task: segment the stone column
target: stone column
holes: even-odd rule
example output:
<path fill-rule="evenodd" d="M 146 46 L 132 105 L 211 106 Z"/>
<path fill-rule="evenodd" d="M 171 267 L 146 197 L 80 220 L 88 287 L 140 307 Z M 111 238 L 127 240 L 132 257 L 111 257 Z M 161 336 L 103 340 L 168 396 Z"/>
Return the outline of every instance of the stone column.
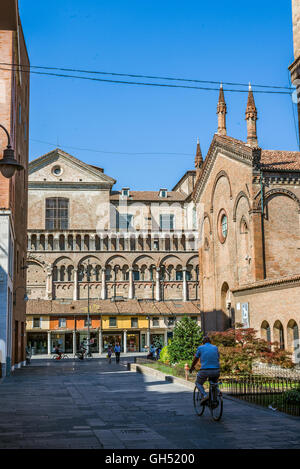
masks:
<path fill-rule="evenodd" d="M 48 351 L 48 355 L 52 354 L 51 353 L 51 333 L 52 332 L 48 331 L 47 336 L 47 341 Z"/>
<path fill-rule="evenodd" d="M 74 278 L 73 295 L 73 299 L 74 301 L 78 300 L 78 269 L 74 269 Z"/>
<path fill-rule="evenodd" d="M 168 340 L 167 335 L 168 331 L 166 331 L 168 330 L 164 331 L 164 344 L 165 346 L 168 345 Z"/>
<path fill-rule="evenodd" d="M 53 238 L 53 249 L 54 251 L 58 251 L 59 249 L 59 236 L 57 235 L 56 234 Z"/>
<path fill-rule="evenodd" d="M 150 346 L 150 331 L 148 328 L 147 333 L 147 340 L 146 344 L 149 348 Z"/>
<path fill-rule="evenodd" d="M 102 281 L 101 288 L 101 299 L 104 300 L 106 299 L 106 278 L 105 273 L 106 275 L 105 268 L 102 268 L 101 273 L 102 271 L 102 278 L 101 283 Z"/>
<path fill-rule="evenodd" d="M 187 273 L 185 268 L 183 268 L 183 287 L 182 285 L 183 291 L 183 301 L 186 302 L 187 300 L 187 275 L 186 275 Z"/>
<path fill-rule="evenodd" d="M 77 347 L 76 335 L 76 331 L 74 329 L 73 334 L 73 355 L 75 355 Z"/>
<path fill-rule="evenodd" d="M 157 268 L 156 271 L 156 275 L 155 296 L 156 301 L 160 301 L 160 268 Z"/>
<path fill-rule="evenodd" d="M 99 333 L 99 340 L 98 338 L 99 342 L 99 354 L 103 353 L 102 352 L 102 331 L 100 328 Z M 102 322 L 102 317 L 101 320 Z"/>
<path fill-rule="evenodd" d="M 127 353 L 127 330 L 124 330 L 123 337 L 124 349 L 124 353 Z"/>
<path fill-rule="evenodd" d="M 90 236 L 90 241 L 89 250 L 91 251 L 95 251 L 96 249 L 95 236 Z"/>
<path fill-rule="evenodd" d="M 133 299 L 134 295 L 134 291 L 133 278 L 133 270 L 131 267 L 129 270 L 129 288 L 128 297 L 129 299 Z"/>

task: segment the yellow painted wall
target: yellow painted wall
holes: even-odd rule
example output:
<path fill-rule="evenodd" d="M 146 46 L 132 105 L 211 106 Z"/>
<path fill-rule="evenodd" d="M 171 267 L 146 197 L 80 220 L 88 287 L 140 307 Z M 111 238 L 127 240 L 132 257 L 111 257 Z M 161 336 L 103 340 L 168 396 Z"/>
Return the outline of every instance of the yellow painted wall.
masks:
<path fill-rule="evenodd" d="M 116 317 L 116 327 L 110 327 L 109 324 L 109 317 L 111 316 L 102 316 L 102 329 L 108 329 L 112 330 L 117 329 L 128 329 L 126 330 L 135 329 L 146 329 L 148 326 L 148 320 L 144 317 L 138 317 L 138 327 L 131 327 L 131 318 L 134 316 L 122 316 Z"/>
<path fill-rule="evenodd" d="M 41 316 L 41 329 L 45 330 L 49 330 L 50 328 L 50 317 L 48 316 Z M 37 316 L 32 316 L 28 315 L 30 316 L 26 316 L 26 330 L 29 331 L 27 330 L 33 331 L 37 329 L 38 328 L 33 328 L 33 319 L 34 317 L 37 318 Z"/>

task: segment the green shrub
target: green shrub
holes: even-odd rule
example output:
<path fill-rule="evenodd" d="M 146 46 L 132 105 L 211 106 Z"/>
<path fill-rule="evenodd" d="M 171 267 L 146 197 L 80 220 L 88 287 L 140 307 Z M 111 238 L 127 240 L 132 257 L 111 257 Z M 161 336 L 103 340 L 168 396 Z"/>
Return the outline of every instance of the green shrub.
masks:
<path fill-rule="evenodd" d="M 183 361 L 185 362 L 192 359 L 197 349 L 202 343 L 203 335 L 201 329 L 195 321 L 188 316 L 184 316 L 181 320 L 177 322 L 174 329 L 173 336 L 168 346 L 168 351 L 170 362 L 171 364 L 177 363 Z"/>
<path fill-rule="evenodd" d="M 170 364 L 170 359 L 168 350 L 168 346 L 164 346 L 161 351 L 159 361 L 166 364 Z"/>

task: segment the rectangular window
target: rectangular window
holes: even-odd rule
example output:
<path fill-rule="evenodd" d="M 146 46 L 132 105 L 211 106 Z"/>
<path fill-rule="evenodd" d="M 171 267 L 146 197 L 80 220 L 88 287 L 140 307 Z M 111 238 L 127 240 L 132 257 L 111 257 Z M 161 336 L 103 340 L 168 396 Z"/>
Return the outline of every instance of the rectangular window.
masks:
<path fill-rule="evenodd" d="M 176 271 L 176 281 L 182 281 L 183 279 L 183 272 L 181 271 Z"/>
<path fill-rule="evenodd" d="M 64 318 L 59 318 L 59 327 L 61 328 L 65 328 L 66 326 L 66 319 Z"/>
<path fill-rule="evenodd" d="M 40 328 L 41 326 L 41 319 L 39 318 L 34 318 L 33 321 L 33 328 Z"/>
<path fill-rule="evenodd" d="M 152 320 L 152 325 L 155 326 L 159 326 L 159 318 L 157 317 L 153 317 Z"/>
<path fill-rule="evenodd" d="M 163 230 L 174 230 L 175 224 L 175 218 L 174 214 L 161 214 L 160 217 L 160 229 Z"/>
<path fill-rule="evenodd" d="M 168 317 L 168 326 L 173 326 L 175 323 L 175 317 Z"/>
<path fill-rule="evenodd" d="M 128 230 L 133 228 L 133 215 L 131 214 L 120 214 L 118 211 L 117 214 L 117 228 L 123 230 Z"/>
<path fill-rule="evenodd" d="M 138 319 L 136 318 L 131 318 L 131 327 L 133 328 L 137 328 L 138 326 Z"/>
<path fill-rule="evenodd" d="M 116 327 L 117 325 L 116 317 L 110 317 L 109 320 L 109 327 Z"/>
<path fill-rule="evenodd" d="M 140 279 L 140 272 L 138 271 L 133 271 L 133 280 L 135 281 L 139 281 Z"/>
<path fill-rule="evenodd" d="M 69 200 L 64 198 L 50 198 L 46 200 L 46 213 L 45 226 L 46 230 L 52 230 L 69 229 Z"/>

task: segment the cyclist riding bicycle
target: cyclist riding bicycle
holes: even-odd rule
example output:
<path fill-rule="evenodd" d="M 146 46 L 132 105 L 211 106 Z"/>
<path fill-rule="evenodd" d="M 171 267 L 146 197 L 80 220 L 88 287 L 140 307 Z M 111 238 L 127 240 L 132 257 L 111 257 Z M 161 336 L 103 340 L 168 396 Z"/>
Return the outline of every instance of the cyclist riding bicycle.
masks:
<path fill-rule="evenodd" d="M 201 367 L 197 374 L 197 378 L 195 384 L 199 390 L 202 397 L 201 404 L 204 404 L 209 398 L 208 394 L 205 391 L 203 384 L 208 380 L 214 383 L 217 383 L 220 375 L 219 352 L 217 347 L 211 344 L 210 338 L 206 335 L 203 339 L 203 345 L 198 347 L 189 372 L 191 373 L 199 359 L 201 363 Z"/>
<path fill-rule="evenodd" d="M 59 347 L 58 343 L 54 348 L 55 355 L 56 354 L 57 354 L 59 359 L 61 358 L 62 353 L 59 348 Z"/>

